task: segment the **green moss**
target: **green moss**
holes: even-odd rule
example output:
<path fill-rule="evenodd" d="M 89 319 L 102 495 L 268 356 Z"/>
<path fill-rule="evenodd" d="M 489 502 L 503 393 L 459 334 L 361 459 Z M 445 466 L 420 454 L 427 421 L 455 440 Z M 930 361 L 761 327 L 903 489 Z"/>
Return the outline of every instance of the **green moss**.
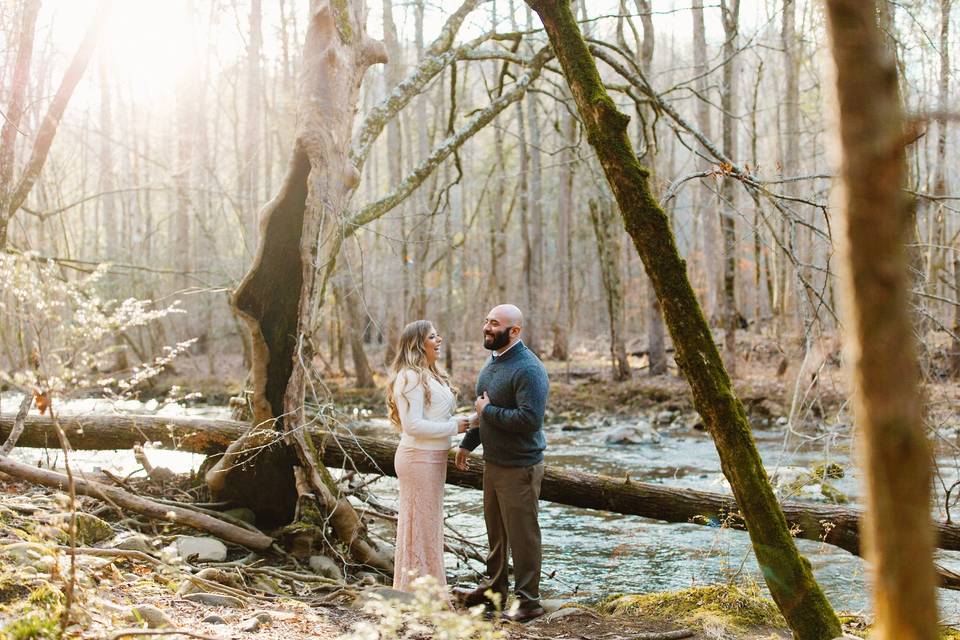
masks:
<path fill-rule="evenodd" d="M 960 630 L 950 627 L 945 626 L 940 628 L 940 636 L 941 640 L 960 640 Z"/>
<path fill-rule="evenodd" d="M 815 466 L 811 472 L 814 477 L 822 479 L 840 479 L 844 477 L 844 469 L 839 465 L 835 463 L 826 463 Z"/>
<path fill-rule="evenodd" d="M 602 612 L 620 615 L 635 615 L 669 620 L 680 623 L 695 625 L 706 621 L 721 622 L 731 627 L 741 629 L 761 626 L 786 627 L 786 623 L 773 601 L 763 596 L 757 585 L 712 585 L 701 587 L 695 587 L 679 591 L 634 595 L 614 595 L 598 606 Z"/>
<path fill-rule="evenodd" d="M 58 606 L 62 603 L 63 595 L 60 591 L 48 583 L 44 582 L 30 593 L 27 601 L 36 606 L 40 606 L 51 607 Z"/>
<path fill-rule="evenodd" d="M 332 0 L 331 5 L 333 9 L 334 19 L 338 33 L 343 44 L 350 44 L 353 38 L 353 32 L 350 17 L 350 7 L 349 0 Z"/>
<path fill-rule="evenodd" d="M 35 611 L 15 620 L 3 630 L 0 636 L 7 640 L 43 640 L 60 638 L 59 624 L 57 618 L 52 612 L 42 611 Z"/>

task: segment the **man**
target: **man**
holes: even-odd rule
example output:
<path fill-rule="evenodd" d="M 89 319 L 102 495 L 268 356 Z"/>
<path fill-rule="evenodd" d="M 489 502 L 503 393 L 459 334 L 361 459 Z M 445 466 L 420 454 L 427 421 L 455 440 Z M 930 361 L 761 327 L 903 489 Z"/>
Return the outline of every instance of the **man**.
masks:
<path fill-rule="evenodd" d="M 484 347 L 494 352 L 478 377 L 476 408 L 479 424 L 467 432 L 456 455 L 456 466 L 465 470 L 468 453 L 482 443 L 484 460 L 483 489 L 484 514 L 490 550 L 486 561 L 487 577 L 475 590 L 462 594 L 465 605 L 494 604 L 485 594 L 489 590 L 499 595 L 499 607 L 504 605 L 508 592 L 508 557 L 512 551 L 516 602 L 506 617 L 519 623 L 544 615 L 539 590 L 542 553 L 538 514 L 538 504 L 544 469 L 543 454 L 546 444 L 543 429 L 543 419 L 549 387 L 545 368 L 535 354 L 525 347 L 520 338 L 523 326 L 523 315 L 518 307 L 507 304 L 494 307 L 487 316 L 484 325 Z"/>

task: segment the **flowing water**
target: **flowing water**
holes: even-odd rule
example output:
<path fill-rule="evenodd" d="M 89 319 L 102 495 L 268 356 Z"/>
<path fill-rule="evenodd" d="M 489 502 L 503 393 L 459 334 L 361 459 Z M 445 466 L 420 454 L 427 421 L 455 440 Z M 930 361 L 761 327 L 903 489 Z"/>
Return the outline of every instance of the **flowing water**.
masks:
<path fill-rule="evenodd" d="M 544 579 L 542 585 L 545 595 L 597 599 L 613 593 L 639 593 L 683 588 L 743 578 L 763 583 L 745 532 L 688 524 L 667 524 L 643 518 L 544 503 L 540 505 L 544 547 Z M 709 436 L 684 424 L 682 419 L 660 426 L 658 436 L 646 431 L 645 444 L 608 444 L 606 439 L 611 430 L 635 425 L 640 419 L 626 421 L 607 418 L 574 427 L 557 424 L 547 426 L 547 464 L 578 470 L 673 486 L 728 493 L 714 445 Z M 855 503 L 859 488 L 855 470 L 850 463 L 850 443 L 846 428 L 813 436 L 788 435 L 783 427 L 755 432 L 757 445 L 769 471 L 779 470 L 782 477 L 829 461 L 843 466 L 846 476 L 831 483 Z M 797 540 L 801 551 L 811 561 L 816 577 L 837 609 L 859 613 L 869 609 L 864 561 L 840 549 L 811 541 Z M 445 502 L 448 524 L 482 549 L 486 546 L 480 491 L 447 486 Z M 139 468 L 129 452 L 75 452 L 74 463 L 88 469 L 106 467 L 117 473 L 130 473 Z M 153 464 L 182 472 L 198 466 L 203 456 L 158 450 L 149 453 Z M 960 622 L 960 592 L 940 590 L 941 616 L 946 622 Z M 384 420 L 360 418 L 349 427 L 360 435 L 393 436 L 393 430 Z M 381 503 L 396 504 L 396 480 L 382 477 L 370 487 Z M 183 408 L 175 405 L 160 409 L 159 413 L 228 417 L 226 408 Z M 14 455 L 34 463 L 57 453 L 19 448 Z M 448 572 L 470 579 L 473 571 L 448 553 Z M 942 455 L 941 470 L 947 487 L 956 479 L 955 461 Z M 940 552 L 940 561 L 956 571 L 960 566 L 960 554 Z M 103 411 L 105 407 L 86 402 L 68 409 L 82 412 Z M 133 403 L 121 409 L 139 412 L 155 408 Z M 819 493 L 814 486 L 798 498 L 814 497 Z M 651 423 L 665 416 L 648 416 Z"/>

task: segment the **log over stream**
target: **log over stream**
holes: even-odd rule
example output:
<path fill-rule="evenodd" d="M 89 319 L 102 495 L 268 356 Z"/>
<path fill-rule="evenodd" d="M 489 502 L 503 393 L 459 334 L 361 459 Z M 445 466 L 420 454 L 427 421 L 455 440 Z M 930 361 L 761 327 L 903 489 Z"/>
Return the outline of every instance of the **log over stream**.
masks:
<path fill-rule="evenodd" d="M 716 527 L 745 528 L 733 498 L 728 495 L 592 474 L 548 466 L 542 484 L 541 500 L 582 508 L 595 509 L 675 523 L 691 523 Z M 221 419 L 99 414 L 79 416 L 59 416 L 73 448 L 79 450 L 129 449 L 138 444 L 149 443 L 156 447 L 210 455 L 219 453 L 250 429 L 247 423 Z M 863 512 L 857 508 L 787 501 L 782 503 L 783 510 L 797 538 L 821 541 L 860 555 L 859 521 Z M 326 465 L 333 468 L 351 468 L 360 472 L 395 476 L 393 460 L 397 443 L 391 440 L 354 435 L 344 430 L 333 432 L 318 428 L 311 431 Z M 18 442 L 21 447 L 58 447 L 53 421 L 47 416 L 28 416 L 25 429 Z M 453 467 L 451 453 L 447 476 L 447 484 L 476 489 L 482 488 L 482 462 L 478 456 L 470 456 L 468 472 Z M 939 547 L 946 550 L 960 550 L 960 526 L 939 522 L 935 524 Z M 1 414 L 0 419 L 0 442 L 7 438 L 14 421 L 13 414 Z"/>

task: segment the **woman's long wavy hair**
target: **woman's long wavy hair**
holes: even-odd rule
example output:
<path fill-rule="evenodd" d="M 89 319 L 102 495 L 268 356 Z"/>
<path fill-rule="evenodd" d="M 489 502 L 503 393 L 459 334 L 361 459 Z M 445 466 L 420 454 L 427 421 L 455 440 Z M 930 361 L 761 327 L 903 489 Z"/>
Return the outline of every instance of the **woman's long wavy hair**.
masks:
<path fill-rule="evenodd" d="M 396 398 L 408 389 L 395 390 L 395 384 L 401 371 L 408 369 L 414 371 L 419 379 L 418 383 L 424 387 L 425 405 L 431 402 L 431 394 L 428 381 L 431 377 L 450 388 L 455 394 L 458 390 L 451 385 L 448 375 L 436 361 L 433 365 L 428 365 L 424 345 L 426 339 L 434 328 L 432 322 L 425 320 L 418 320 L 408 324 L 403 328 L 395 357 L 389 368 L 389 380 L 387 386 L 387 403 L 389 420 L 400 429 L 400 419 Z"/>

